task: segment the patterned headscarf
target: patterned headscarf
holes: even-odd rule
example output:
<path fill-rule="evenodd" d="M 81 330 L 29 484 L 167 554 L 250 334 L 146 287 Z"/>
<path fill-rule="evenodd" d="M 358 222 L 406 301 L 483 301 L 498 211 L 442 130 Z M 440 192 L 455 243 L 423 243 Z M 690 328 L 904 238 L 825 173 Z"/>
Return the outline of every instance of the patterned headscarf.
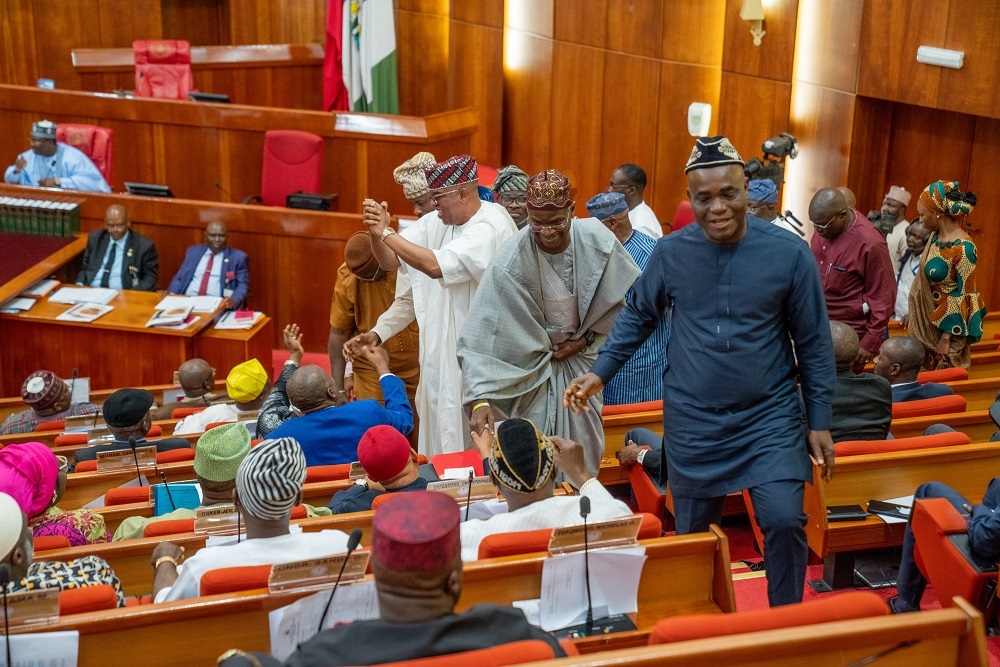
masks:
<path fill-rule="evenodd" d="M 557 170 L 549 169 L 532 176 L 527 185 L 527 208 L 534 210 L 560 210 L 570 207 L 573 203 L 571 196 L 571 184 L 568 178 Z"/>
<path fill-rule="evenodd" d="M 515 165 L 509 165 L 500 169 L 493 185 L 493 191 L 498 194 L 503 192 L 514 191 L 525 191 L 527 188 L 528 174 Z"/>
<path fill-rule="evenodd" d="M 474 157 L 465 154 L 452 157 L 442 162 L 433 164 L 424 164 L 424 171 L 429 189 L 439 190 L 478 180 L 478 163 Z"/>
<path fill-rule="evenodd" d="M 306 459 L 299 443 L 294 438 L 281 438 L 273 440 L 265 440 L 249 452 L 239 465 L 236 477 L 237 492 L 241 503 L 248 513 L 257 518 L 267 520 L 277 520 L 288 518 L 306 477 Z"/>
<path fill-rule="evenodd" d="M 0 451 L 0 491 L 14 498 L 28 517 L 33 518 L 48 508 L 53 500 L 59 474 L 59 464 L 53 452 L 47 445 L 37 442 L 8 445 Z"/>
<path fill-rule="evenodd" d="M 428 194 L 428 187 L 427 178 L 424 171 L 426 167 L 437 163 L 434 155 L 428 152 L 419 152 L 408 160 L 394 169 L 393 174 L 394 180 L 402 186 L 405 198 L 411 200 L 417 199 Z"/>
<path fill-rule="evenodd" d="M 966 217 L 971 213 L 977 202 L 977 196 L 971 192 L 964 193 L 960 190 L 958 181 L 938 181 L 931 184 L 920 193 L 919 200 L 932 210 L 950 217 L 958 224 L 963 225 Z"/>

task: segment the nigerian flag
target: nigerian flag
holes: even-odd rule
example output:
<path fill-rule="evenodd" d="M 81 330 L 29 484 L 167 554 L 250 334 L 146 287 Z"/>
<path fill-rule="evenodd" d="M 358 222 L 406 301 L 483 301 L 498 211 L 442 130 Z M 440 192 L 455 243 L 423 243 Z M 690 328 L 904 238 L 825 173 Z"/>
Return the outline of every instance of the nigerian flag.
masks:
<path fill-rule="evenodd" d="M 342 46 L 343 80 L 348 93 L 351 110 L 376 113 L 399 114 L 394 16 L 392 0 L 343 0 L 343 35 Z"/>

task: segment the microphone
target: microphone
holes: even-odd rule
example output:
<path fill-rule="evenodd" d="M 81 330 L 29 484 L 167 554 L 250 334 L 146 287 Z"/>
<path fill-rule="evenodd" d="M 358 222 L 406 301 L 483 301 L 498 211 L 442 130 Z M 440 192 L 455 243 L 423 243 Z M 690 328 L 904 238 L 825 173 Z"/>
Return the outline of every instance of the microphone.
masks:
<path fill-rule="evenodd" d="M 220 183 L 216 182 L 215 181 L 214 186 L 222 192 L 234 203 L 241 203 L 235 199 L 226 189 L 222 187 Z"/>
<path fill-rule="evenodd" d="M 133 457 L 139 483 L 140 488 L 142 485 L 142 477 L 139 468 L 138 459 L 136 451 L 136 439 L 134 436 L 130 436 L 129 441 L 129 445 L 133 453 Z"/>
<path fill-rule="evenodd" d="M 172 507 L 172 510 L 176 510 L 177 508 L 173 498 L 164 472 L 159 471 L 159 475 L 163 483 Z"/>
<path fill-rule="evenodd" d="M 587 634 L 591 634 L 593 627 L 593 611 L 590 582 L 589 573 L 589 555 L 587 521 L 587 517 L 591 510 L 591 505 L 590 498 L 586 496 L 580 496 L 580 514 L 583 519 L 584 531 L 584 549 L 585 571 L 586 585 L 588 605 L 586 623 Z"/>
<path fill-rule="evenodd" d="M 350 533 L 347 545 L 347 550 L 330 597 L 327 602 L 323 612 L 320 618 L 319 625 L 317 629 L 317 633 L 321 631 L 323 623 L 327 615 L 329 608 L 340 582 L 345 567 L 350 556 L 359 545 L 363 534 L 361 528 L 356 528 Z"/>
<path fill-rule="evenodd" d="M 70 387 L 71 393 L 71 404 L 72 402 L 72 396 L 75 385 L 75 380 L 78 376 L 78 368 L 73 368 L 72 370 Z"/>
<path fill-rule="evenodd" d="M 470 470 L 468 476 L 468 485 L 467 502 L 464 521 L 468 521 L 469 517 L 470 505 L 471 501 L 472 485 L 474 474 L 472 470 Z"/>
<path fill-rule="evenodd" d="M 8 621 L 7 592 L 7 587 L 11 580 L 10 566 L 5 563 L 0 563 L 0 590 L 2 590 L 4 611 L 4 638 L 6 650 L 6 663 L 9 667 L 13 665 L 11 657 L 10 640 Z"/>

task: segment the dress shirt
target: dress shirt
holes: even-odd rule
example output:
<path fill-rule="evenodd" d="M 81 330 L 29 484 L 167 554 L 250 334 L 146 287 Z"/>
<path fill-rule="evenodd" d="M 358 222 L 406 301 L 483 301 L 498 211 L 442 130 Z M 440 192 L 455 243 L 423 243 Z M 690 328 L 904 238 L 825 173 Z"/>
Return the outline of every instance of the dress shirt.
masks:
<path fill-rule="evenodd" d="M 223 251 L 214 254 L 214 259 L 206 292 L 206 296 L 222 297 L 221 288 L 220 273 L 224 264 Z M 211 251 L 206 249 L 195 270 L 191 280 L 185 292 L 186 296 L 198 296 L 203 276 L 206 270 L 209 259 L 212 255 Z"/>
<path fill-rule="evenodd" d="M 118 290 L 123 290 L 122 279 L 122 269 L 126 245 L 130 232 L 126 232 L 125 235 L 116 241 L 109 239 L 105 254 L 99 269 L 90 284 L 91 287 L 101 287 L 102 280 L 112 247 L 116 248 L 114 260 L 110 268 L 109 281 L 108 288 Z"/>

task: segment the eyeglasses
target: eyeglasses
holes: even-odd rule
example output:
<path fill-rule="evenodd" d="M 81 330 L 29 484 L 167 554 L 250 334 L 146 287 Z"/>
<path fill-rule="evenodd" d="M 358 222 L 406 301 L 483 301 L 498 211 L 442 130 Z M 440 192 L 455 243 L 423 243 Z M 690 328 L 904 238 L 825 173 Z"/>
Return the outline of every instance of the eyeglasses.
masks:
<path fill-rule="evenodd" d="M 445 197 L 452 194 L 457 193 L 461 190 L 460 189 L 456 189 L 441 193 L 437 193 L 429 195 L 431 202 L 436 206 L 438 205 L 440 200 Z"/>
<path fill-rule="evenodd" d="M 755 212 L 761 211 L 773 206 L 773 204 L 767 203 L 758 202 L 756 203 L 748 203 L 747 209 L 752 213 L 757 213 Z"/>
<path fill-rule="evenodd" d="M 507 206 L 515 203 L 526 206 L 527 198 L 526 194 L 519 195 L 505 194 L 500 194 L 498 197 L 498 202 L 502 205 Z"/>
<path fill-rule="evenodd" d="M 567 229 L 570 224 L 571 217 L 567 216 L 561 223 L 539 224 L 533 221 L 529 218 L 529 227 L 532 232 L 540 232 L 548 230 L 548 231 L 559 232 Z"/>
<path fill-rule="evenodd" d="M 813 226 L 816 230 L 821 232 L 826 230 L 835 220 L 846 213 L 848 209 L 844 209 L 839 212 L 833 215 L 827 222 L 822 224 L 814 222 L 812 222 Z"/>
<path fill-rule="evenodd" d="M 58 455 L 56 456 L 58 463 L 58 470 L 61 472 L 68 472 L 69 465 L 67 456 Z"/>

